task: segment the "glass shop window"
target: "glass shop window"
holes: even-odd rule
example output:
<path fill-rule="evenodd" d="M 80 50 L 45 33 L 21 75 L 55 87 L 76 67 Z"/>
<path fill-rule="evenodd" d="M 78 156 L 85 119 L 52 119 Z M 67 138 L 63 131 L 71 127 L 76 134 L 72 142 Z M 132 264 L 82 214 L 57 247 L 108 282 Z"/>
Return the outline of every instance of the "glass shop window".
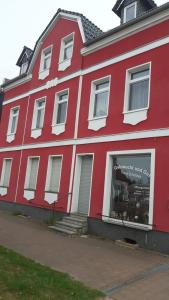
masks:
<path fill-rule="evenodd" d="M 150 176 L 151 154 L 133 154 L 131 155 L 117 155 L 112 157 L 112 179 L 111 190 L 110 213 L 110 217 L 116 219 L 143 224 L 148 224 L 149 216 L 149 208 L 150 186 Z"/>

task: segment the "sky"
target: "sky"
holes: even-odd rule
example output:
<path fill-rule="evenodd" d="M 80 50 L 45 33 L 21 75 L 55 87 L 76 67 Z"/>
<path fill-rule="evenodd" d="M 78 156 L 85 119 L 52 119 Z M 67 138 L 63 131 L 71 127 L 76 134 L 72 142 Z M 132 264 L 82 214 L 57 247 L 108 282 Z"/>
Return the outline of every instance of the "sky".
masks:
<path fill-rule="evenodd" d="M 81 13 L 94 23 L 104 31 L 114 28 L 120 24 L 119 18 L 111 11 L 116 1 L 117 0 L 107 0 L 103 1 L 95 0 L 46 0 L 31 0 L 27 1 L 23 0 L 0 0 L 0 9 L 1 13 L 0 22 L 0 39 L 1 37 L 0 46 L 0 85 L 5 77 L 9 79 L 19 75 L 19 68 L 15 65 L 22 51 L 24 45 L 33 49 L 37 40 L 56 12 L 58 8 L 60 8 Z M 157 5 L 161 5 L 167 2 L 166 0 L 155 0 Z"/>

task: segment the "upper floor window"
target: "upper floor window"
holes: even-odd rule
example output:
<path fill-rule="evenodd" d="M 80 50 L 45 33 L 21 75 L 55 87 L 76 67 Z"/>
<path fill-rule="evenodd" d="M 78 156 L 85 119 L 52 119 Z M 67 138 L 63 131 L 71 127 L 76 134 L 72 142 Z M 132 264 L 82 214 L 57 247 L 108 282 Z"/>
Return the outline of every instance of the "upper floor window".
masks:
<path fill-rule="evenodd" d="M 150 84 L 150 64 L 145 64 L 127 71 L 126 80 L 125 102 L 124 109 L 124 113 L 131 113 L 132 115 L 132 120 L 134 115 L 133 113 L 139 111 L 144 111 L 148 109 L 149 104 Z M 139 113 L 140 116 L 144 114 L 143 121 L 145 117 L 145 113 Z M 138 121 L 140 121 L 138 117 L 138 113 L 137 116 Z"/>
<path fill-rule="evenodd" d="M 59 65 L 58 69 L 61 71 L 65 70 L 65 69 L 71 65 L 71 61 L 73 53 L 74 38 L 74 34 L 73 33 L 63 38 L 61 41 L 60 55 L 59 60 Z"/>
<path fill-rule="evenodd" d="M 124 23 L 129 21 L 135 18 L 136 18 L 137 4 L 137 2 L 135 2 L 125 7 L 124 8 Z"/>
<path fill-rule="evenodd" d="M 104 119 L 107 117 L 108 113 L 109 92 L 110 89 L 110 76 L 103 78 L 96 81 L 92 82 L 91 90 L 91 94 L 89 111 L 89 123 L 91 123 L 90 121 L 93 120 L 100 119 Z M 100 128 L 103 127 L 102 125 Z M 95 123 L 93 122 L 92 122 L 93 124 Z"/>
<path fill-rule="evenodd" d="M 49 47 L 43 50 L 42 49 L 41 58 L 40 66 L 39 75 L 39 79 L 43 79 L 47 77 L 49 75 L 49 71 L 51 64 L 52 50 L 52 46 L 49 46 Z"/>
<path fill-rule="evenodd" d="M 52 133 L 59 134 L 65 131 L 65 126 L 67 114 L 68 98 L 68 90 L 64 90 L 56 94 L 55 99 L 54 111 L 53 116 L 52 129 Z"/>
<path fill-rule="evenodd" d="M 19 107 L 15 107 L 10 110 L 10 114 L 8 126 L 7 135 L 7 140 L 8 142 L 12 142 L 15 138 L 15 133 L 16 135 L 18 121 L 19 113 Z"/>
<path fill-rule="evenodd" d="M 34 108 L 32 123 L 32 131 L 31 136 L 35 138 L 36 138 L 41 135 L 42 127 L 43 129 L 44 117 L 45 111 L 46 97 L 39 99 L 35 101 Z"/>

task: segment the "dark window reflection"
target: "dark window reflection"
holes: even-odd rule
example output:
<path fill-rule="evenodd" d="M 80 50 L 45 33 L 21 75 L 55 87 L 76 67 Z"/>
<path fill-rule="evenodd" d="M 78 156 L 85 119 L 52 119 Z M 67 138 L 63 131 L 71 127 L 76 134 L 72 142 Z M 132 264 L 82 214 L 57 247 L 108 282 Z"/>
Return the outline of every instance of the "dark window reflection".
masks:
<path fill-rule="evenodd" d="M 127 155 L 113 156 L 112 176 L 111 197 L 110 213 L 110 217 L 127 221 L 140 223 L 144 224 L 148 224 L 149 210 L 150 181 L 150 162 L 151 158 L 150 154 L 143 154 L 139 155 Z"/>

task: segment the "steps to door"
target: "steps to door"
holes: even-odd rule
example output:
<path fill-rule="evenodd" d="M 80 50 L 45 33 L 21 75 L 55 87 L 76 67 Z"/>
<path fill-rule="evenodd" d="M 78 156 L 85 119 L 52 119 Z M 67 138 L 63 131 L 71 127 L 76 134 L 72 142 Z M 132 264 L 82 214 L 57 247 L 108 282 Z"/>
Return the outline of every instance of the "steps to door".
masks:
<path fill-rule="evenodd" d="M 87 216 L 86 216 L 79 214 L 72 214 L 68 216 L 64 216 L 62 220 L 61 221 L 57 221 L 54 226 L 49 226 L 49 228 L 58 232 L 59 232 L 70 235 L 77 235 L 86 234 L 87 232 Z"/>

